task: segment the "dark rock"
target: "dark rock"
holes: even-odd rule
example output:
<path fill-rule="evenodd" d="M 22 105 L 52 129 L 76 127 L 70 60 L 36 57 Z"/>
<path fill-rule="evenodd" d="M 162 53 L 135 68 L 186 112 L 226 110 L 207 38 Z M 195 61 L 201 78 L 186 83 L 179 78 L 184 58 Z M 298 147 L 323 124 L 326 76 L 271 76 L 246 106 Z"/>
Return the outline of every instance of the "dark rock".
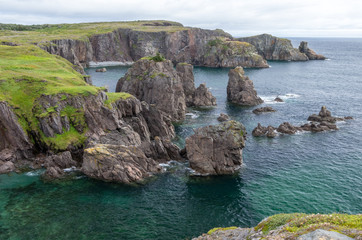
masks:
<path fill-rule="evenodd" d="M 201 84 L 200 85 L 195 91 L 193 97 L 193 101 L 192 106 L 216 106 L 216 99 L 207 88 L 205 83 Z"/>
<path fill-rule="evenodd" d="M 314 114 L 313 114 L 308 117 L 308 121 L 317 122 L 326 122 L 335 123 L 337 121 L 342 121 L 345 119 L 343 118 L 335 117 L 331 116 L 331 112 L 324 106 L 323 105 L 318 115 Z"/>
<path fill-rule="evenodd" d="M 117 84 L 116 92 L 126 92 L 130 93 L 140 100 L 151 104 L 155 104 L 160 110 L 165 112 L 171 116 L 173 121 L 178 121 L 185 118 L 186 106 L 185 96 L 182 83 L 171 61 L 167 60 L 159 62 L 156 62 L 152 60 L 145 59 L 141 59 L 134 64 L 127 72 L 125 76 L 120 79 Z"/>
<path fill-rule="evenodd" d="M 308 59 L 307 55 L 301 52 L 297 49 L 293 47 L 290 40 L 282 38 L 278 38 L 269 34 L 262 34 L 255 36 L 242 38 L 238 38 L 237 40 L 250 43 L 255 46 L 259 54 L 267 60 L 295 61 L 307 61 Z"/>
<path fill-rule="evenodd" d="M 268 125 L 267 130 L 266 136 L 269 138 L 273 138 L 277 136 L 277 133 L 275 132 L 275 128 L 271 126 L 269 126 Z"/>
<path fill-rule="evenodd" d="M 279 98 L 281 97 L 276 97 L 274 100 L 274 101 L 279 102 L 284 102 L 283 99 Z"/>
<path fill-rule="evenodd" d="M 227 87 L 227 98 L 230 102 L 241 105 L 250 106 L 258 105 L 264 102 L 258 95 L 257 97 L 257 93 L 254 89 L 253 81 L 246 76 L 244 76 L 244 71 L 242 67 L 238 67 L 229 71 L 229 79 Z"/>
<path fill-rule="evenodd" d="M 303 40 L 300 44 L 299 49 L 300 52 L 306 54 L 310 61 L 311 60 L 325 60 L 326 58 L 322 55 L 316 54 L 313 50 L 308 47 L 308 43 L 304 41 Z"/>
<path fill-rule="evenodd" d="M 195 134 L 186 139 L 186 149 L 191 168 L 203 175 L 213 175 L 232 174 L 241 167 L 242 162 L 242 150 L 245 145 L 245 136 L 246 132 L 245 128 L 241 123 L 234 121 L 228 121 L 218 125 L 205 127 L 194 130 Z"/>
<path fill-rule="evenodd" d="M 56 155 L 53 155 L 46 158 L 44 163 L 44 167 L 49 168 L 54 167 L 58 167 L 61 169 L 69 168 L 79 166 L 79 165 L 80 164 L 73 160 L 71 153 L 69 151 L 65 151 Z"/>
<path fill-rule="evenodd" d="M 220 113 L 219 117 L 216 119 L 220 122 L 224 122 L 229 120 L 229 116 L 227 114 L 221 113 Z"/>
<path fill-rule="evenodd" d="M 271 107 L 263 107 L 255 109 L 252 111 L 254 114 L 259 114 L 267 112 L 276 112 L 276 110 L 275 110 Z"/>
<path fill-rule="evenodd" d="M 98 144 L 91 148 L 84 149 L 84 159 L 82 167 L 82 171 L 87 175 L 93 178 L 100 179 L 100 180 L 117 182 L 126 183 L 139 182 L 150 176 L 152 173 L 160 171 L 161 169 L 157 162 L 152 159 L 146 157 L 142 150 L 136 147 L 129 147 L 118 145 Z"/>
<path fill-rule="evenodd" d="M 100 68 L 95 70 L 97 71 L 95 72 L 105 72 L 108 70 L 105 68 Z"/>
<path fill-rule="evenodd" d="M 288 122 L 285 122 L 281 124 L 277 129 L 278 132 L 285 134 L 294 134 L 298 131 L 297 127 L 296 127 L 292 125 Z"/>
<path fill-rule="evenodd" d="M 353 117 L 351 116 L 347 116 L 343 118 L 346 120 L 353 120 Z"/>
<path fill-rule="evenodd" d="M 5 162 L 0 160 L 0 174 L 3 174 L 15 171 L 15 166 L 13 162 L 9 161 L 5 161 Z"/>
<path fill-rule="evenodd" d="M 60 168 L 57 166 L 54 166 L 47 168 L 43 175 L 41 176 L 47 180 L 51 180 L 63 178 L 65 175 L 64 171 Z"/>
<path fill-rule="evenodd" d="M 255 137 L 264 136 L 267 132 L 267 128 L 262 126 L 259 122 L 257 126 L 257 127 L 253 129 L 252 134 Z"/>

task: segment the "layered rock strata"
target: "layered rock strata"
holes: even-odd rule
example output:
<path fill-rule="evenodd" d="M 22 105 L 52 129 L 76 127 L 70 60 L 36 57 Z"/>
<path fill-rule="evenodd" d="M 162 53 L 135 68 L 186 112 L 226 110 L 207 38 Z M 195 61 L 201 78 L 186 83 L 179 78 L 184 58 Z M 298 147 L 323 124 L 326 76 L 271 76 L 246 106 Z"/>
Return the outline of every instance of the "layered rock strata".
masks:
<path fill-rule="evenodd" d="M 227 88 L 227 99 L 231 102 L 239 105 L 248 106 L 254 106 L 263 103 L 263 100 L 257 96 L 257 93 L 254 88 L 253 82 L 248 77 L 244 75 L 244 71 L 242 67 L 237 67 L 229 71 L 229 78 Z"/>
<path fill-rule="evenodd" d="M 194 130 L 195 134 L 186 139 L 186 152 L 190 163 L 190 167 L 200 174 L 203 175 L 214 175 L 233 174 L 240 168 L 243 162 L 242 157 L 242 150 L 245 145 L 246 132 L 245 128 L 241 123 L 234 121 L 229 121 L 213 126 L 208 126 Z"/>

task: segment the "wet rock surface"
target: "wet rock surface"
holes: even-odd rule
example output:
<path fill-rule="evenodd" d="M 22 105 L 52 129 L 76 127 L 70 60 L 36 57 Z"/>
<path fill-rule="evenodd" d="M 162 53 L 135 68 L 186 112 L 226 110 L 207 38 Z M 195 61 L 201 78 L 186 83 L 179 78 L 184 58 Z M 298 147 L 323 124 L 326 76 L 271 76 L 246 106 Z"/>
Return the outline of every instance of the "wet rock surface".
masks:
<path fill-rule="evenodd" d="M 229 71 L 229 78 L 227 88 L 227 99 L 231 102 L 239 105 L 248 106 L 254 106 L 263 103 L 263 100 L 257 96 L 257 93 L 254 88 L 253 82 L 248 77 L 244 75 L 244 71 L 242 67 L 238 67 Z"/>
<path fill-rule="evenodd" d="M 229 121 L 213 126 L 208 126 L 194 130 L 195 134 L 186 139 L 186 152 L 190 163 L 190 167 L 202 175 L 214 175 L 233 174 L 240 168 L 243 162 L 242 159 L 242 150 L 245 145 L 245 138 L 246 132 L 245 128 L 241 123 L 234 121 Z"/>
<path fill-rule="evenodd" d="M 270 112 L 276 112 L 276 110 L 271 107 L 262 107 L 260 108 L 255 109 L 252 111 L 254 114 L 258 114 Z"/>

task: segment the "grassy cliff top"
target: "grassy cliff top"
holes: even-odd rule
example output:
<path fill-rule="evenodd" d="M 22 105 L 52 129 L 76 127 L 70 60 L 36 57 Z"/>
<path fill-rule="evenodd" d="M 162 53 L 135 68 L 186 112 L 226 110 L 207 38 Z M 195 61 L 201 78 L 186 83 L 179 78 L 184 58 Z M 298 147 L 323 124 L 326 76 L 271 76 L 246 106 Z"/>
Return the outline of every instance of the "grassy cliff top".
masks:
<path fill-rule="evenodd" d="M 56 24 L 34 25 L 0 24 L 0 42 L 10 42 L 19 44 L 30 43 L 35 43 L 59 39 L 70 39 L 85 40 L 92 35 L 108 33 L 120 28 L 125 29 L 131 29 L 136 31 L 153 32 L 165 31 L 168 32 L 174 32 L 189 29 L 179 23 L 168 21 L 159 20 L 155 21 L 140 21 L 118 22 L 103 22 L 89 23 L 67 24 Z"/>

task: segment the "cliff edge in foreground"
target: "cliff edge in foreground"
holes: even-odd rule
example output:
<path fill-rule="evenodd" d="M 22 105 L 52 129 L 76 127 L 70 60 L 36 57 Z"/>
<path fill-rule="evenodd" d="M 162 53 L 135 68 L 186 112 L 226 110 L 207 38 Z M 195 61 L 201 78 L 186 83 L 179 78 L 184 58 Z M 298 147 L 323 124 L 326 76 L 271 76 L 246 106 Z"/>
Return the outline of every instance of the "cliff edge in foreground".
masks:
<path fill-rule="evenodd" d="M 292 214 L 278 214 L 267 218 L 262 221 L 254 228 L 240 228 L 236 227 L 218 228 L 212 229 L 207 233 L 192 240 L 242 240 L 253 239 L 257 240 L 261 239 L 278 240 L 284 239 L 295 240 L 317 240 L 321 239 L 340 240 L 362 239 L 362 215 L 334 214 L 322 215 L 324 214 L 311 214 L 296 213 Z"/>

